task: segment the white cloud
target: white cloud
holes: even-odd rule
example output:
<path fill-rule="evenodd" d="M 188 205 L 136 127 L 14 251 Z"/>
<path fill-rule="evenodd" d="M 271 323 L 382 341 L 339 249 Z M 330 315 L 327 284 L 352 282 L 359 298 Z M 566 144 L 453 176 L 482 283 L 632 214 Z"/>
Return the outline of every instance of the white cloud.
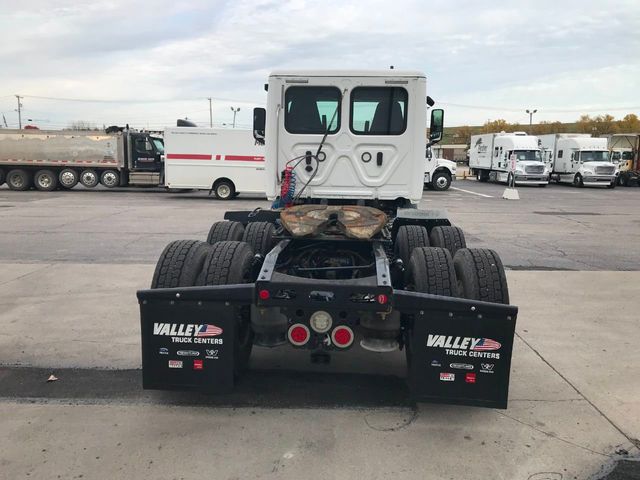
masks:
<path fill-rule="evenodd" d="M 640 63 L 640 5 L 635 0 L 610 2 L 533 0 L 486 5 L 475 1 L 322 1 L 159 1 L 133 2 L 121 0 L 105 2 L 31 1 L 17 8 L 14 2 L 0 0 L 0 66 L 0 108 L 11 122 L 16 122 L 14 93 L 49 97 L 140 100 L 147 102 L 130 104 L 62 102 L 25 98 L 25 115 L 60 126 L 81 118 L 99 123 L 142 123 L 160 127 L 186 115 L 204 123 L 208 122 L 208 96 L 240 100 L 233 102 L 216 101 L 214 115 L 218 123 L 231 120 L 230 104 L 241 104 L 239 123 L 249 124 L 251 104 L 265 101 L 262 87 L 270 70 L 284 68 L 405 68 L 425 70 L 431 95 L 437 100 L 458 104 L 508 107 L 503 111 L 450 107 L 447 114 L 448 124 L 481 123 L 490 117 L 528 122 L 524 108 L 539 108 L 538 120 L 574 120 L 579 113 L 549 111 L 636 105 L 636 87 Z"/>

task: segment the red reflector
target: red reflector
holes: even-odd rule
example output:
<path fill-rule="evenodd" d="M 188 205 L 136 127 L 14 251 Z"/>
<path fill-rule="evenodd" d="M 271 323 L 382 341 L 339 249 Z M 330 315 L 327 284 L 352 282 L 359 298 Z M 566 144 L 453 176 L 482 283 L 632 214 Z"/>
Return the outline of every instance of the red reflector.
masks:
<path fill-rule="evenodd" d="M 202 370 L 203 368 L 203 360 L 194 360 L 193 365 L 193 369 L 196 370 Z"/>
<path fill-rule="evenodd" d="M 378 303 L 383 305 L 387 303 L 388 302 L 388 298 L 386 294 L 379 294 L 377 297 L 377 299 Z"/>
<path fill-rule="evenodd" d="M 290 327 L 288 333 L 289 341 L 296 346 L 301 346 L 307 343 L 310 337 L 310 333 L 308 328 L 304 325 L 300 324 L 295 324 Z"/>
<path fill-rule="evenodd" d="M 343 326 L 337 326 L 333 331 L 331 336 L 334 344 L 340 348 L 344 348 L 349 347 L 353 343 L 354 337 L 353 331 L 349 327 Z"/>
<path fill-rule="evenodd" d="M 465 378 L 465 382 L 468 383 L 476 383 L 476 374 L 474 373 L 466 373 Z"/>
<path fill-rule="evenodd" d="M 258 294 L 260 299 L 265 300 L 269 299 L 270 295 L 269 291 L 265 289 L 261 290 L 260 290 Z"/>

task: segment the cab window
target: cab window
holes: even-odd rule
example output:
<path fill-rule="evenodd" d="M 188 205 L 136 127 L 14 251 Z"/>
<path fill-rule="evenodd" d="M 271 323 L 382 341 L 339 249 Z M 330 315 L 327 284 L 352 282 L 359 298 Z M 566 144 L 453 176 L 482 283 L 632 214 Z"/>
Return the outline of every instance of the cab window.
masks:
<path fill-rule="evenodd" d="M 340 110 L 341 102 L 341 91 L 335 87 L 296 87 L 287 88 L 285 95 L 285 117 L 284 121 L 287 132 L 294 134 L 324 134 L 328 131 L 329 135 L 338 132 L 340 128 L 341 116 Z"/>
<path fill-rule="evenodd" d="M 358 87 L 353 89 L 351 96 L 350 112 L 351 116 L 350 123 L 350 129 L 354 134 L 363 135 L 400 135 L 406 130 L 408 95 L 407 91 L 401 87 Z"/>

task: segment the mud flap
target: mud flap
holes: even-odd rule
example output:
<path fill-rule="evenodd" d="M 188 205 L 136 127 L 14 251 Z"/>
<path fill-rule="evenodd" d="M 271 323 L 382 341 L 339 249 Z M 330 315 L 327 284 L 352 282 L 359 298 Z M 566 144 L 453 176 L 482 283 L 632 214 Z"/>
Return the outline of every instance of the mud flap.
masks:
<path fill-rule="evenodd" d="M 234 345 L 237 310 L 239 304 L 250 302 L 253 292 L 253 285 L 146 290 L 138 292 L 141 316 L 143 385 L 144 389 L 175 390 L 195 390 L 213 393 L 228 393 L 234 388 Z"/>
<path fill-rule="evenodd" d="M 507 409 L 510 368 L 518 307 L 407 292 L 396 292 L 395 298 L 398 306 L 405 314 L 410 310 L 411 320 L 407 339 L 408 381 L 413 395 L 417 401 L 467 405 Z"/>

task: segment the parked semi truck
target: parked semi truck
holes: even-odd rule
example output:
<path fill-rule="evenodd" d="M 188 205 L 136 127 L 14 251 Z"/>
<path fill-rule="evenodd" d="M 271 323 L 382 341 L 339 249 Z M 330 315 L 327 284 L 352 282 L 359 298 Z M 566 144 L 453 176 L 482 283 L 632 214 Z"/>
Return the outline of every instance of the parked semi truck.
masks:
<path fill-rule="evenodd" d="M 505 182 L 511 185 L 513 181 L 517 185 L 536 185 L 544 187 L 549 183 L 549 171 L 542 159 L 537 137 L 528 135 L 524 132 L 505 133 L 505 132 L 471 136 L 471 144 L 469 162 L 471 172 L 480 182 L 493 181 Z"/>
<path fill-rule="evenodd" d="M 639 159 L 640 143 L 640 134 L 635 133 L 633 134 L 613 134 L 606 137 L 608 142 L 609 156 L 610 161 L 618 168 L 618 185 L 625 186 L 640 186 L 640 163 Z"/>
<path fill-rule="evenodd" d="M 437 157 L 431 148 L 426 148 L 426 168 L 424 176 L 424 185 L 429 189 L 439 191 L 447 191 L 456 177 L 456 163 L 449 160 Z"/>
<path fill-rule="evenodd" d="M 29 190 L 32 186 L 39 190 L 51 191 L 57 188 L 71 189 L 79 183 L 91 189 L 99 184 L 109 188 L 132 185 L 161 185 L 163 146 L 162 138 L 143 132 L 127 131 L 109 133 L 99 132 L 52 131 L 36 130 L 0 130 L 0 185 L 5 182 L 11 190 Z"/>
<path fill-rule="evenodd" d="M 172 189 L 209 189 L 218 199 L 227 200 L 233 198 L 239 193 L 265 194 L 265 175 L 264 146 L 255 142 L 251 130 L 220 129 L 181 127 L 164 129 L 165 157 L 165 186 Z"/>
<path fill-rule="evenodd" d="M 423 193 L 426 106 L 435 104 L 426 94 L 426 78 L 422 72 L 389 70 L 385 71 L 280 71 L 269 75 L 267 109 L 254 109 L 254 136 L 259 143 L 265 143 L 266 194 L 273 201 L 272 208 L 225 212 L 225 220 L 213 223 L 206 240 L 180 240 L 171 242 L 160 255 L 149 290 L 137 291 L 141 319 L 143 388 L 197 390 L 215 393 L 228 393 L 251 360 L 252 348 L 307 349 L 311 362 L 328 363 L 332 355 L 349 355 L 364 350 L 363 355 L 382 355 L 402 349 L 406 354 L 408 383 L 416 400 L 506 408 L 517 307 L 510 305 L 507 282 L 501 260 L 494 250 L 467 248 L 463 230 L 452 225 L 445 212 L 417 209 Z M 442 139 L 444 111 L 431 109 L 430 144 Z"/>
<path fill-rule="evenodd" d="M 592 138 L 589 134 L 563 133 L 542 135 L 539 137 L 545 160 L 554 167 L 550 178 L 559 183 L 570 183 L 577 187 L 588 186 L 606 186 L 610 188 L 615 188 L 617 180 L 616 176 L 617 172 L 616 166 L 610 161 L 606 138 Z"/>

